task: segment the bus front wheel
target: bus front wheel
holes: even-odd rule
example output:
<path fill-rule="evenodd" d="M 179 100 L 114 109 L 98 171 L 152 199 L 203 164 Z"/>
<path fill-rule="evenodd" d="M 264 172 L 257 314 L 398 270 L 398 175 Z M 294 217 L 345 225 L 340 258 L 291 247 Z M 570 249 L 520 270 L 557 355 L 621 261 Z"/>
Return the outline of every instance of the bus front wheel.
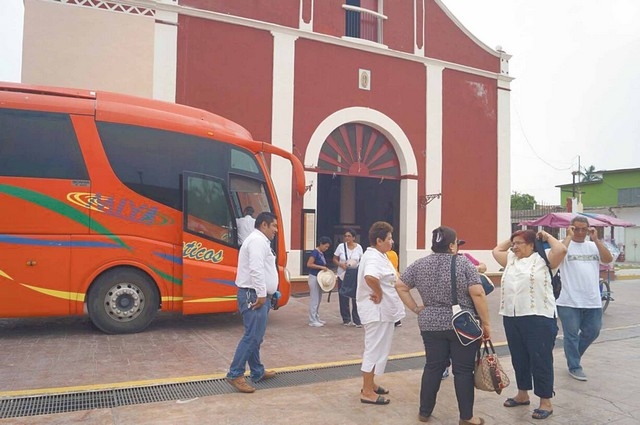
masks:
<path fill-rule="evenodd" d="M 144 330 L 154 318 L 159 307 L 159 296 L 154 284 L 146 274 L 138 270 L 130 268 L 122 268 L 106 272 L 97 278 L 89 291 L 87 306 L 89 316 L 93 324 L 102 331 L 109 334 L 135 333 Z"/>

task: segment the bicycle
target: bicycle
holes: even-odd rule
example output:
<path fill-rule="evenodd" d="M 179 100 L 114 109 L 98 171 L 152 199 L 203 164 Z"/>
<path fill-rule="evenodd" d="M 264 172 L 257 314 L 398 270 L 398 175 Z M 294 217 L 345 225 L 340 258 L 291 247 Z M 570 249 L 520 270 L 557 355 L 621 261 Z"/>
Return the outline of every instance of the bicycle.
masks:
<path fill-rule="evenodd" d="M 612 296 L 613 292 L 611 290 L 610 285 L 610 281 L 605 279 L 601 278 L 599 282 L 602 304 L 602 312 L 605 312 L 610 302 L 615 300 Z"/>

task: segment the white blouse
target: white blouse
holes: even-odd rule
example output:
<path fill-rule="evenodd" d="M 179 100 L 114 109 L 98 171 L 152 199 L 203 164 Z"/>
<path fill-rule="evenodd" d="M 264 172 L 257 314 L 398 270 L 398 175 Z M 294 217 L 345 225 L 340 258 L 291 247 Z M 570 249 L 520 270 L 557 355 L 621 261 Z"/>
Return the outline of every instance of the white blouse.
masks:
<path fill-rule="evenodd" d="M 339 257 L 339 262 L 347 262 L 347 258 L 354 261 L 356 265 L 360 262 L 363 252 L 362 246 L 356 243 L 353 250 L 349 249 L 347 244 L 347 251 L 345 254 L 345 243 L 340 243 L 336 248 L 333 255 Z M 337 274 L 338 278 L 343 279 L 347 270 L 339 266 L 337 270 Z"/>
<path fill-rule="evenodd" d="M 395 269 L 388 258 L 385 254 L 372 247 L 368 247 L 361 259 L 358 272 L 358 281 L 356 298 L 358 313 L 363 324 L 375 322 L 379 321 L 384 322 L 396 322 L 406 316 L 404 306 L 395 288 L 395 284 L 397 277 Z M 383 295 L 380 303 L 376 304 L 369 298 L 373 293 L 373 291 L 366 282 L 364 277 L 367 275 L 372 276 L 379 280 Z"/>
<path fill-rule="evenodd" d="M 518 259 L 514 253 L 510 251 L 507 256 L 507 263 L 501 281 L 501 301 L 499 315 L 513 317 L 536 315 L 552 318 L 556 317 L 556 305 L 552 287 L 550 273 L 544 260 L 535 252 L 528 257 Z"/>

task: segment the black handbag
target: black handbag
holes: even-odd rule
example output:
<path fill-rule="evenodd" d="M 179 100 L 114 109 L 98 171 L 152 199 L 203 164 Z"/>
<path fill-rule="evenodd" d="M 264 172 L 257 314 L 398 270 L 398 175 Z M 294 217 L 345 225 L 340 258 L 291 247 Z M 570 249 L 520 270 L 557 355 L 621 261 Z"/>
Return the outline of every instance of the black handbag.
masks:
<path fill-rule="evenodd" d="M 458 303 L 456 281 L 456 255 L 453 255 L 451 262 L 451 277 L 452 299 L 452 326 L 461 344 L 465 346 L 469 345 L 482 337 L 483 333 L 482 329 L 479 323 L 472 314 L 468 311 L 461 309 Z"/>
<path fill-rule="evenodd" d="M 339 294 L 346 297 L 352 298 L 356 298 L 358 267 L 352 268 L 347 267 L 340 286 L 339 289 Z M 345 257 L 348 262 L 348 256 L 347 246 L 344 242 Z"/>

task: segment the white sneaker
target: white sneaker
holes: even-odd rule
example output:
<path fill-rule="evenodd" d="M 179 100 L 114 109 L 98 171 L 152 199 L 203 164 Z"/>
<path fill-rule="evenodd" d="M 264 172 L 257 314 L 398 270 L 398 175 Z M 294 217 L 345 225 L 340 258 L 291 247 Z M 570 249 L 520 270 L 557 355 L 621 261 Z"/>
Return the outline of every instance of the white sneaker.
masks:
<path fill-rule="evenodd" d="M 319 323 L 324 324 L 322 325 L 326 324 L 326 321 L 319 319 L 315 320 Z"/>
<path fill-rule="evenodd" d="M 323 323 L 317 322 L 310 322 L 308 325 L 311 327 L 323 327 L 324 325 Z"/>
<path fill-rule="evenodd" d="M 348 326 L 346 327 L 353 326 L 354 326 L 353 322 L 343 322 L 343 326 Z"/>

